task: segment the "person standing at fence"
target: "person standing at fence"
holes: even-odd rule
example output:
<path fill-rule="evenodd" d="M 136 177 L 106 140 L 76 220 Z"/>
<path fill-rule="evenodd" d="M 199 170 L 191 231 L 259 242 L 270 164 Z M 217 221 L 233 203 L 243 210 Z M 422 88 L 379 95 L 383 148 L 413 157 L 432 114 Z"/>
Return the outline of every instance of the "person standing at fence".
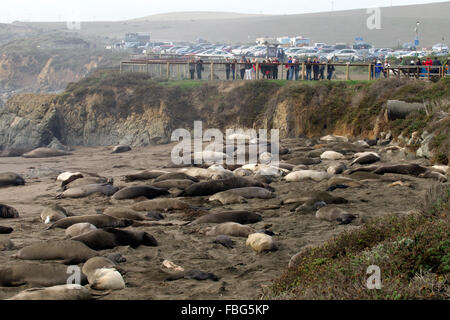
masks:
<path fill-rule="evenodd" d="M 237 61 L 235 58 L 232 62 L 231 66 L 232 80 L 235 80 L 236 78 L 236 69 Z"/>
<path fill-rule="evenodd" d="M 192 80 L 194 79 L 195 71 L 196 67 L 195 60 L 196 59 L 192 58 L 189 64 L 190 78 Z"/>
<path fill-rule="evenodd" d="M 313 63 L 312 61 L 313 65 L 313 74 L 314 80 L 318 80 L 319 72 L 319 62 L 317 58 L 314 58 Z"/>
<path fill-rule="evenodd" d="M 311 73 L 312 67 L 312 63 L 311 58 L 309 58 L 305 61 L 306 67 L 306 80 L 312 80 Z"/>
<path fill-rule="evenodd" d="M 371 73 L 370 78 L 373 80 L 375 77 L 375 69 L 377 62 L 376 57 L 374 60 L 373 58 L 372 64 L 371 62 L 370 69 Z"/>
<path fill-rule="evenodd" d="M 199 59 L 197 62 L 196 69 L 197 73 L 197 77 L 200 81 L 202 77 L 202 71 L 204 70 L 203 63 L 202 59 Z"/>
<path fill-rule="evenodd" d="M 229 80 L 230 76 L 231 68 L 231 64 L 228 57 L 226 58 L 225 69 L 226 75 L 226 79 Z"/>
<path fill-rule="evenodd" d="M 299 80 L 299 74 L 300 66 L 299 61 L 296 56 L 293 61 L 294 65 L 294 70 L 295 80 Z"/>
<path fill-rule="evenodd" d="M 444 72 L 449 75 L 450 75 L 450 71 L 449 66 L 450 62 L 450 58 L 448 58 L 446 63 L 445 66 Z"/>
<path fill-rule="evenodd" d="M 385 59 L 383 72 L 384 76 L 384 78 L 387 78 L 388 76 L 389 71 L 390 73 L 390 64 L 388 60 L 389 59 Z"/>
<path fill-rule="evenodd" d="M 327 79 L 330 80 L 332 79 L 333 71 L 334 73 L 335 69 L 334 65 L 332 65 L 332 60 L 330 59 L 328 60 L 327 71 Z"/>
<path fill-rule="evenodd" d="M 251 59 L 247 59 L 245 66 L 245 80 L 252 80 L 252 64 L 250 60 Z"/>
<path fill-rule="evenodd" d="M 320 59 L 318 60 L 319 66 L 319 78 L 320 80 L 324 80 L 324 75 L 325 65 L 321 63 Z"/>
<path fill-rule="evenodd" d="M 436 74 L 440 74 L 440 68 L 442 65 L 442 64 L 438 58 L 436 57 L 435 57 L 432 63 L 433 66 L 438 66 L 435 68 L 433 68 L 433 72 L 431 73 Z"/>
<path fill-rule="evenodd" d="M 276 58 L 274 58 L 272 68 L 273 79 L 278 79 L 278 66 L 279 60 Z"/>
<path fill-rule="evenodd" d="M 292 63 L 292 57 L 290 56 L 289 55 L 288 60 L 285 66 L 286 70 L 286 80 L 290 80 L 290 67 Z"/>
<path fill-rule="evenodd" d="M 383 67 L 382 66 L 381 61 L 378 60 L 375 66 L 375 78 L 378 79 L 379 79 L 382 71 L 383 71 Z"/>
<path fill-rule="evenodd" d="M 244 56 L 242 59 L 241 57 L 240 64 L 240 72 L 241 80 L 244 80 L 245 74 L 245 69 L 246 59 Z"/>

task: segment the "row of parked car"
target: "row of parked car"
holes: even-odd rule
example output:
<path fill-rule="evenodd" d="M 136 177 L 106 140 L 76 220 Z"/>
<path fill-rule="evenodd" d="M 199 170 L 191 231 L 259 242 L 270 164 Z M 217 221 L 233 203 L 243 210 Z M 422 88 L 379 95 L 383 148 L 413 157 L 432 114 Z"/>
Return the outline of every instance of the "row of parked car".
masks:
<path fill-rule="evenodd" d="M 389 48 L 374 48 L 369 44 L 356 44 L 351 47 L 344 44 L 328 45 L 324 43 L 317 43 L 312 47 L 287 47 L 281 48 L 286 59 L 290 56 L 303 60 L 310 58 L 317 58 L 321 61 L 331 60 L 337 62 L 357 62 L 372 61 L 373 59 L 382 60 L 386 58 L 392 58 L 409 57 L 422 58 L 430 55 L 439 56 L 445 56 L 449 54 L 449 48 L 444 44 L 436 44 L 430 51 L 417 50 L 413 47 L 401 50 L 396 50 Z M 173 55 L 189 57 L 197 57 L 215 59 L 236 58 L 238 59 L 243 56 L 248 57 L 265 58 L 267 53 L 267 47 L 262 45 L 231 45 L 203 43 L 192 45 L 177 45 L 170 43 L 160 43 L 146 48 L 144 53 L 160 53 L 168 55 Z"/>

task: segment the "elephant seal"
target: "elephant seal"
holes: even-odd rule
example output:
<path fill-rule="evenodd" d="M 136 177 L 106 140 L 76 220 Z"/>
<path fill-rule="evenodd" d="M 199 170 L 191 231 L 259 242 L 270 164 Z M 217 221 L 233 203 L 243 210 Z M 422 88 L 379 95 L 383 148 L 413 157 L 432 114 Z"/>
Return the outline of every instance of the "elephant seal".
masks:
<path fill-rule="evenodd" d="M 154 183 L 151 185 L 157 188 L 161 188 L 166 189 L 175 188 L 183 190 L 187 188 L 193 184 L 194 183 L 192 180 L 186 179 L 168 179 L 170 180 L 165 180 Z"/>
<path fill-rule="evenodd" d="M 64 181 L 61 185 L 63 190 L 72 189 L 70 188 L 80 187 L 88 185 L 92 185 L 105 184 L 107 183 L 112 184 L 112 179 L 109 180 L 103 177 L 84 177 L 82 178 L 78 178 L 75 180 L 69 182 L 70 179 L 65 182 Z"/>
<path fill-rule="evenodd" d="M 77 223 L 72 225 L 65 230 L 65 234 L 66 238 L 70 238 L 78 236 L 97 229 L 95 226 L 89 223 Z"/>
<path fill-rule="evenodd" d="M 102 268 L 94 271 L 93 275 L 91 277 L 92 282 L 90 282 L 90 288 L 97 290 L 120 290 L 125 288 L 125 283 L 122 276 L 116 269 L 112 268 Z"/>
<path fill-rule="evenodd" d="M 274 197 L 273 193 L 265 188 L 255 187 L 245 187 L 243 188 L 238 188 L 232 189 L 214 194 L 209 199 L 209 201 L 219 201 L 223 204 L 237 203 L 241 202 L 241 198 L 246 199 L 254 198 L 265 199 L 269 199 Z"/>
<path fill-rule="evenodd" d="M 0 173 L 0 187 L 15 186 L 24 185 L 25 183 L 25 181 L 23 177 L 15 173 L 11 172 L 2 172 L 4 173 Z"/>
<path fill-rule="evenodd" d="M 27 158 L 42 158 L 55 157 L 62 156 L 71 155 L 71 153 L 60 150 L 42 147 L 33 150 L 22 155 L 22 157 Z"/>
<path fill-rule="evenodd" d="M 190 270 L 184 272 L 173 275 L 166 278 L 166 281 L 172 281 L 184 278 L 185 279 L 192 279 L 201 281 L 203 280 L 207 280 L 209 279 L 213 281 L 218 281 L 219 279 L 217 276 L 212 273 L 205 272 L 197 270 Z"/>
<path fill-rule="evenodd" d="M 126 219 L 138 221 L 151 220 L 145 215 L 132 209 L 123 207 L 110 207 L 106 209 L 105 209 L 103 213 L 103 214 L 119 219 Z"/>
<path fill-rule="evenodd" d="M 63 264 L 76 264 L 84 262 L 93 257 L 98 255 L 98 253 L 79 241 L 69 240 L 53 240 L 51 241 L 42 241 L 25 247 L 18 251 L 15 257 L 24 260 L 63 260 Z"/>
<path fill-rule="evenodd" d="M 171 194 L 165 189 L 158 188 L 151 186 L 129 186 L 131 187 L 126 187 L 116 192 L 112 197 L 112 199 L 118 200 L 131 199 L 143 196 L 149 199 L 155 198 L 161 196 Z"/>
<path fill-rule="evenodd" d="M 327 169 L 327 173 L 334 175 L 342 173 L 343 171 L 347 169 L 346 165 L 344 163 L 340 162 L 341 163 L 337 163 L 330 165 Z"/>
<path fill-rule="evenodd" d="M 112 153 L 121 153 L 131 151 L 131 147 L 127 145 L 118 145 L 113 148 Z"/>
<path fill-rule="evenodd" d="M 297 166 L 298 165 L 311 165 L 318 164 L 321 162 L 320 158 L 314 157 L 310 157 L 306 158 L 302 157 L 297 157 L 299 158 L 295 158 L 287 160 L 286 162 L 289 164 Z"/>
<path fill-rule="evenodd" d="M 9 234 L 13 232 L 13 228 L 9 227 L 0 226 L 0 234 Z"/>
<path fill-rule="evenodd" d="M 7 205 L 1 204 L 0 205 L 0 218 L 19 218 L 19 214 L 17 210 L 14 208 Z"/>
<path fill-rule="evenodd" d="M 326 179 L 329 179 L 332 175 L 326 172 L 313 170 L 302 170 L 298 171 L 292 172 L 285 176 L 284 179 L 289 182 L 294 182 L 309 179 L 319 182 Z"/>
<path fill-rule="evenodd" d="M 238 168 L 233 171 L 233 173 L 234 175 L 240 177 L 251 176 L 253 175 L 253 171 L 248 169 Z"/>
<path fill-rule="evenodd" d="M 224 235 L 236 237 L 248 237 L 248 235 L 255 232 L 255 230 L 248 226 L 233 222 L 227 222 L 211 227 L 207 227 L 199 232 L 203 233 L 208 236 L 213 236 Z"/>
<path fill-rule="evenodd" d="M 356 217 L 355 215 L 349 213 L 342 209 L 335 207 L 326 206 L 321 208 L 316 212 L 315 217 L 318 219 L 325 220 L 331 222 L 337 221 L 341 224 L 347 224 L 352 222 Z"/>
<path fill-rule="evenodd" d="M 35 288 L 27 289 L 19 293 L 8 300 L 90 300 L 98 298 L 99 296 L 98 294 L 94 294 L 84 287 L 78 284 L 66 284 L 43 288 Z"/>
<path fill-rule="evenodd" d="M 87 277 L 89 283 L 91 283 L 94 281 L 93 277 L 94 273 L 97 269 L 106 268 L 114 268 L 116 267 L 116 263 L 108 258 L 107 257 L 103 257 L 97 256 L 99 257 L 95 257 L 91 258 L 84 263 L 82 269 L 83 274 Z"/>
<path fill-rule="evenodd" d="M 0 269 L 0 286 L 20 286 L 24 284 L 47 287 L 56 285 L 65 284 L 70 276 L 68 272 L 68 267 L 59 263 L 36 263 L 22 262 L 15 265 L 4 267 Z M 87 278 L 83 275 L 81 275 L 81 284 L 87 284 Z"/>
<path fill-rule="evenodd" d="M 326 160 L 339 160 L 344 159 L 344 155 L 338 152 L 332 151 L 324 151 L 320 156 L 321 159 Z"/>
<path fill-rule="evenodd" d="M 246 245 L 254 250 L 259 253 L 266 251 L 273 251 L 277 250 L 277 247 L 274 242 L 272 237 L 266 234 L 262 233 L 254 233 L 249 235 L 246 241 Z"/>
<path fill-rule="evenodd" d="M 198 179 L 183 172 L 169 172 L 171 173 L 166 173 L 161 175 L 156 178 L 155 178 L 154 182 L 158 182 L 166 180 L 190 180 L 194 182 L 199 182 L 199 180 Z"/>
<path fill-rule="evenodd" d="M 334 186 L 335 185 L 346 185 L 350 187 L 361 187 L 362 185 L 363 184 L 358 181 L 354 180 L 348 177 L 338 176 L 340 177 L 333 177 L 328 181 L 327 185 L 330 187 Z"/>
<path fill-rule="evenodd" d="M 67 217 L 68 215 L 67 211 L 64 208 L 57 205 L 55 205 L 44 208 L 40 216 L 41 220 L 46 224 L 49 224 L 50 222 L 54 222 Z"/>
<path fill-rule="evenodd" d="M 127 261 L 127 259 L 119 253 L 112 253 L 106 256 L 106 257 L 115 263 L 119 264 Z"/>
<path fill-rule="evenodd" d="M 125 175 L 125 181 L 128 182 L 153 179 L 170 172 L 164 171 L 153 170 L 151 171 L 146 170 L 133 174 Z"/>
<path fill-rule="evenodd" d="M 118 219 L 107 215 L 101 214 L 91 215 L 76 216 L 64 218 L 57 221 L 48 227 L 48 229 L 61 228 L 65 229 L 77 223 L 89 223 L 99 228 L 113 227 L 122 228 L 130 226 L 133 223 L 132 220 L 124 219 Z"/>
<path fill-rule="evenodd" d="M 240 177 L 231 177 L 231 178 L 215 180 L 208 181 L 195 183 L 177 195 L 180 196 L 190 197 L 195 196 L 205 196 L 212 195 L 219 192 L 224 191 L 231 189 L 247 187 L 268 187 L 262 183 L 250 178 Z"/>
<path fill-rule="evenodd" d="M 437 180 L 440 182 L 447 182 L 447 176 L 441 173 L 436 171 L 428 170 L 427 172 L 420 174 L 419 175 L 420 178 L 432 178 Z"/>
<path fill-rule="evenodd" d="M 191 224 L 216 223 L 232 222 L 236 222 L 242 224 L 250 224 L 258 222 L 262 220 L 262 216 L 254 212 L 246 211 L 224 211 L 226 212 L 213 213 L 207 214 L 189 223 Z"/>
<path fill-rule="evenodd" d="M 6 251 L 13 250 L 15 247 L 14 243 L 8 238 L 6 237 L 0 236 L 0 251 Z"/>
<path fill-rule="evenodd" d="M 178 199 L 168 198 L 164 198 L 162 199 L 155 199 L 139 202 L 131 206 L 132 209 L 138 211 L 161 211 L 182 210 L 189 209 L 192 207 L 186 202 Z"/>
<path fill-rule="evenodd" d="M 409 175 L 418 176 L 421 174 L 425 173 L 429 170 L 428 169 L 417 164 L 410 164 L 387 165 L 385 165 L 380 167 L 373 171 L 373 173 L 377 174 L 382 175 L 386 173 L 393 173 Z"/>
<path fill-rule="evenodd" d="M 32 150 L 32 148 L 10 148 L 12 149 L 1 150 L 0 153 L 0 157 L 19 157 L 28 152 Z"/>
<path fill-rule="evenodd" d="M 229 236 L 223 235 L 218 235 L 212 243 L 220 244 L 221 245 L 229 249 L 235 248 L 234 247 L 234 242 Z"/>
<path fill-rule="evenodd" d="M 79 176 L 81 179 L 83 176 L 81 172 L 73 172 L 67 171 L 62 173 L 57 176 L 56 180 L 59 181 L 63 182 L 75 176 Z"/>
<path fill-rule="evenodd" d="M 362 165 L 367 164 L 371 164 L 380 160 L 381 159 L 379 155 L 377 153 L 371 152 L 365 152 L 361 153 L 358 153 L 353 156 L 356 156 L 356 159 L 351 162 L 350 166 L 352 166 L 355 164 L 360 164 Z"/>
<path fill-rule="evenodd" d="M 115 194 L 119 189 L 108 183 L 103 184 L 91 184 L 78 187 L 69 188 L 57 196 L 57 198 L 79 198 L 86 197 L 93 194 L 99 193 L 108 196 Z"/>
<path fill-rule="evenodd" d="M 97 250 L 113 249 L 117 246 L 130 246 L 135 249 L 141 245 L 150 246 L 157 246 L 158 244 L 154 237 L 147 233 L 148 232 L 129 230 L 123 230 L 112 228 L 105 228 L 91 231 L 82 235 L 72 238 L 72 240 L 79 241 L 83 243 L 92 249 Z"/>

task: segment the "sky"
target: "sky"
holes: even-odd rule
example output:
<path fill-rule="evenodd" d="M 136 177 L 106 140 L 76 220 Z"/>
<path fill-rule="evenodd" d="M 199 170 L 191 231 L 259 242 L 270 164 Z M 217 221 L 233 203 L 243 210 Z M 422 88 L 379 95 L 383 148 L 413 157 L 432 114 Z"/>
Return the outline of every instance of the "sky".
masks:
<path fill-rule="evenodd" d="M 0 22 L 7 23 L 17 21 L 114 21 L 132 19 L 160 13 L 187 11 L 219 11 L 261 14 L 294 14 L 344 10 L 362 8 L 367 8 L 429 3 L 445 1 L 426 0 L 313 0 L 228 0 L 162 0 L 158 1 L 152 0 L 61 0 L 1 0 L 0 5 Z"/>

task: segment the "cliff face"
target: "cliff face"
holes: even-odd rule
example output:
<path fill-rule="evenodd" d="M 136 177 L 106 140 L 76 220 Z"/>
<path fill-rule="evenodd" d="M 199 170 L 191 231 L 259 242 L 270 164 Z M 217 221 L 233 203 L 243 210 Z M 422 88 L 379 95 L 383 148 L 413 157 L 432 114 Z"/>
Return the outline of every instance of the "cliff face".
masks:
<path fill-rule="evenodd" d="M 63 94 L 56 95 L 28 94 L 17 95 L 10 99 L 0 113 L 0 144 L 5 149 L 13 147 L 35 147 L 49 144 L 55 137 L 64 144 L 71 145 L 101 146 L 122 143 L 137 146 L 168 142 L 173 130 L 180 128 L 191 130 L 195 120 L 203 120 L 203 128 L 217 128 L 223 130 L 230 128 L 280 129 L 280 138 L 334 134 L 362 138 L 379 136 L 380 132 L 393 130 L 398 135 L 424 131 L 433 117 L 421 114 L 404 121 L 390 121 L 385 117 L 386 101 L 392 99 L 411 101 L 428 100 L 439 106 L 441 114 L 439 120 L 448 123 L 448 112 L 450 93 L 450 84 L 448 79 L 435 84 L 422 82 L 408 82 L 396 80 L 361 83 L 327 82 L 308 84 L 297 82 L 271 82 L 263 81 L 218 83 L 182 82 L 156 82 L 144 75 L 101 72 L 70 85 Z M 448 133 L 448 125 L 441 127 L 443 134 Z"/>

